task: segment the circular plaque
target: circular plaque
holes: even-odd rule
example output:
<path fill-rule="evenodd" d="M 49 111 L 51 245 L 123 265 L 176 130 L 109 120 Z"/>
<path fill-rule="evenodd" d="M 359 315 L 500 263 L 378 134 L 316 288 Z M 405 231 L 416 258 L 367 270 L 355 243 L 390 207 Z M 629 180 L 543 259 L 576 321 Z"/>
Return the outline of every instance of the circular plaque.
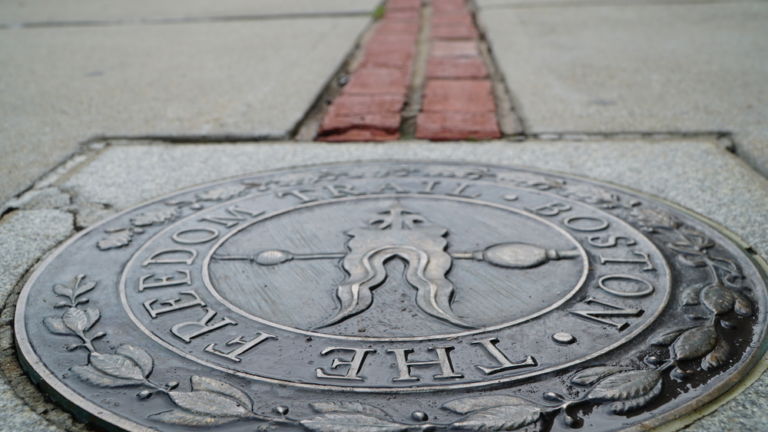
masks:
<path fill-rule="evenodd" d="M 433 162 L 367 162 L 298 168 L 243 177 L 187 190 L 127 211 L 72 238 L 41 265 L 21 292 L 14 324 L 22 363 L 34 379 L 71 409 L 97 425 L 124 430 L 270 430 L 351 431 L 512 430 L 562 431 L 581 428 L 592 431 L 638 430 L 660 425 L 723 394 L 754 366 L 765 351 L 766 285 L 761 267 L 735 238 L 680 207 L 614 186 L 563 175 L 516 168 Z"/>

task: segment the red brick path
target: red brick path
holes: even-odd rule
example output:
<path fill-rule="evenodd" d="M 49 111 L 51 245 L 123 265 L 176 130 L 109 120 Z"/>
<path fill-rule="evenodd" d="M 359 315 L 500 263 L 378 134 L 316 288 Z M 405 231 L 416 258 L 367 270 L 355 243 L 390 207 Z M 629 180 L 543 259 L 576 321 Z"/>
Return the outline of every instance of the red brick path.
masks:
<path fill-rule="evenodd" d="M 440 140 L 485 139 L 497 138 L 501 136 L 496 117 L 496 108 L 492 85 L 485 62 L 481 56 L 478 42 L 479 36 L 474 20 L 465 0 L 433 0 L 432 7 L 429 53 L 427 63 L 426 80 L 420 113 L 417 119 L 416 137 L 421 139 Z"/>
<path fill-rule="evenodd" d="M 479 34 L 465 0 L 432 0 L 429 49 L 421 111 L 417 117 L 416 138 L 436 140 L 488 139 L 501 137 L 496 117 L 496 108 L 487 68 L 480 54 L 478 42 Z M 384 17 L 376 23 L 372 33 L 363 46 L 362 61 L 351 73 L 350 80 L 330 106 L 321 124 L 317 139 L 323 141 L 390 141 L 400 138 L 401 114 L 412 78 L 421 18 L 421 0 L 388 0 Z"/>

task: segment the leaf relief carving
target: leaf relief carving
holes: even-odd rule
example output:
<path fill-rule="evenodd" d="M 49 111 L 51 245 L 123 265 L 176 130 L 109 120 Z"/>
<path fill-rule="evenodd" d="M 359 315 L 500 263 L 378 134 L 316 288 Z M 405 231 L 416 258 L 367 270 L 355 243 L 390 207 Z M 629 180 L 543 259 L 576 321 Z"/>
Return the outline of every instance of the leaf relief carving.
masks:
<path fill-rule="evenodd" d="M 370 405 L 357 402 L 315 402 L 310 404 L 310 407 L 316 412 L 321 413 L 342 412 L 363 414 L 375 417 L 389 418 L 388 414 L 380 408 Z"/>
<path fill-rule="evenodd" d="M 193 391 L 189 392 L 173 391 L 168 393 L 173 402 L 181 408 L 192 413 L 213 416 L 237 417 L 240 418 L 250 417 L 252 414 L 249 409 L 237 400 L 221 393 L 206 391 Z"/>
<path fill-rule="evenodd" d="M 735 299 L 734 304 L 734 309 L 735 313 L 741 316 L 746 317 L 752 316 L 753 312 L 752 303 L 750 299 L 744 295 L 738 292 L 734 292 Z"/>
<path fill-rule="evenodd" d="M 62 317 L 63 322 L 67 328 L 71 330 L 73 334 L 81 334 L 90 327 L 89 322 L 89 318 L 85 311 L 75 307 L 71 307 L 66 311 Z"/>
<path fill-rule="evenodd" d="M 116 351 L 116 353 L 132 360 L 141 371 L 142 376 L 146 378 L 151 374 L 153 367 L 153 359 L 144 349 L 126 344 L 120 346 Z"/>
<path fill-rule="evenodd" d="M 212 189 L 198 194 L 195 196 L 202 201 L 221 201 L 233 198 L 239 195 L 245 191 L 247 187 L 243 185 L 235 184 Z"/>
<path fill-rule="evenodd" d="M 623 414 L 642 407 L 647 404 L 661 393 L 663 385 L 660 379 L 659 382 L 647 393 L 639 397 L 631 399 L 611 403 L 609 407 L 612 412 L 616 414 Z"/>
<path fill-rule="evenodd" d="M 702 359 L 701 366 L 703 370 L 711 370 L 726 364 L 730 357 L 730 346 L 724 339 L 720 338 L 717 343 L 714 349 Z"/>
<path fill-rule="evenodd" d="M 48 317 L 43 320 L 44 324 L 48 330 L 52 333 L 60 335 L 73 335 L 72 331 L 65 325 L 63 319 L 56 317 Z"/>
<path fill-rule="evenodd" d="M 122 355 L 112 354 L 105 354 L 94 352 L 89 357 L 91 366 L 100 372 L 113 377 L 128 380 L 134 380 L 140 382 L 144 382 L 145 377 L 141 368 L 130 358 Z"/>
<path fill-rule="evenodd" d="M 708 286 L 701 291 L 701 300 L 708 309 L 717 315 L 721 315 L 729 312 L 733 310 L 735 299 L 732 293 L 719 283 L 716 283 Z"/>
<path fill-rule="evenodd" d="M 652 390 L 657 384 L 661 382 L 661 373 L 656 370 L 633 370 L 626 372 L 618 373 L 602 380 L 589 392 L 588 398 L 593 400 L 608 401 L 616 401 L 633 399 L 643 396 Z"/>
<path fill-rule="evenodd" d="M 144 227 L 156 224 L 161 224 L 172 220 L 179 216 L 179 211 L 177 207 L 170 207 L 157 210 L 144 212 L 135 216 L 130 219 L 132 225 L 139 227 Z"/>
<path fill-rule="evenodd" d="M 80 379 L 90 384 L 102 387 L 126 387 L 144 385 L 143 381 L 141 381 L 130 379 L 123 379 L 103 373 L 89 365 L 87 366 L 75 366 L 71 368 L 71 371 Z"/>
<path fill-rule="evenodd" d="M 165 423 L 187 426 L 197 427 L 216 426 L 232 422 L 237 420 L 237 417 L 219 417 L 200 415 L 183 410 L 175 409 L 155 414 L 149 416 L 151 419 Z"/>
<path fill-rule="evenodd" d="M 300 424 L 310 431 L 315 432 L 348 432 L 352 431 L 363 432 L 403 432 L 408 430 L 408 426 L 403 424 L 398 423 L 363 414 L 351 413 L 332 413 L 322 414 L 312 418 L 300 421 Z"/>
<path fill-rule="evenodd" d="M 442 408 L 449 411 L 460 414 L 467 414 L 479 410 L 501 406 L 510 406 L 531 404 L 531 402 L 521 398 L 513 396 L 501 395 L 494 395 L 490 396 L 470 397 L 455 400 L 445 403 Z"/>
<path fill-rule="evenodd" d="M 133 235 L 133 231 L 127 228 L 116 231 L 110 232 L 103 238 L 97 242 L 97 246 L 100 250 L 105 251 L 107 250 L 125 247 L 131 243 Z"/>
<path fill-rule="evenodd" d="M 704 326 L 694 327 L 682 333 L 672 346 L 674 351 L 676 360 L 689 360 L 701 357 L 707 354 L 713 350 L 717 342 L 718 337 L 715 328 L 709 324 Z"/>
<path fill-rule="evenodd" d="M 541 416 L 541 409 L 534 405 L 528 404 L 525 405 L 499 406 L 475 412 L 460 421 L 456 422 L 453 426 L 458 429 L 476 431 L 508 431 L 520 428 L 531 424 L 537 421 Z"/>
<path fill-rule="evenodd" d="M 252 410 L 252 402 L 249 396 L 244 392 L 229 384 L 210 378 L 198 376 L 191 376 L 191 386 L 194 391 L 204 391 L 216 393 L 226 396 L 233 399 L 248 410 Z"/>
<path fill-rule="evenodd" d="M 570 380 L 573 384 L 584 386 L 590 386 L 607 377 L 626 370 L 626 368 L 611 366 L 599 366 L 585 369 L 572 376 Z"/>

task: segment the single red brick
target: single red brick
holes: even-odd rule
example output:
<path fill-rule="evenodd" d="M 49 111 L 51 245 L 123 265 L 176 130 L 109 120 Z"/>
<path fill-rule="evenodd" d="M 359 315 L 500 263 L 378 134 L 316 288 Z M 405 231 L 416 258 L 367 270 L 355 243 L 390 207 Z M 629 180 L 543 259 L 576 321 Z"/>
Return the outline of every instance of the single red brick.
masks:
<path fill-rule="evenodd" d="M 369 66 L 365 66 L 356 70 L 351 76 L 349 83 L 343 88 L 342 92 L 346 94 L 405 94 L 410 80 L 410 76 L 407 70 L 392 68 Z"/>
<path fill-rule="evenodd" d="M 386 10 L 396 10 L 401 9 L 420 10 L 421 6 L 421 0 L 389 0 L 386 5 Z"/>
<path fill-rule="evenodd" d="M 363 67 L 369 66 L 378 67 L 397 68 L 404 70 L 410 75 L 410 72 L 413 65 L 414 53 L 413 49 L 409 51 L 399 50 L 380 50 L 374 50 L 366 51 L 360 66 Z"/>
<path fill-rule="evenodd" d="M 429 57 L 427 65 L 427 70 L 426 74 L 427 78 L 460 79 L 479 79 L 488 77 L 488 72 L 484 62 L 480 57 Z"/>
<path fill-rule="evenodd" d="M 455 80 L 429 79 L 426 83 L 422 105 L 422 111 L 427 112 L 495 112 L 496 108 L 492 92 L 491 82 L 487 80 Z"/>
<path fill-rule="evenodd" d="M 397 36 L 402 37 L 404 36 L 417 37 L 420 26 L 418 21 L 405 21 L 389 19 L 385 19 L 376 24 L 374 31 L 374 36 L 376 35 Z"/>
<path fill-rule="evenodd" d="M 396 10 L 387 9 L 384 16 L 384 19 L 394 19 L 402 21 L 418 21 L 420 18 L 420 9 L 394 9 Z"/>
<path fill-rule="evenodd" d="M 431 26 L 430 35 L 431 39 L 448 39 L 450 40 L 455 39 L 459 40 L 474 39 L 478 39 L 478 32 L 474 25 L 475 24 L 440 24 Z"/>
<path fill-rule="evenodd" d="M 351 129 L 374 129 L 387 132 L 395 132 L 399 129 L 401 116 L 399 112 L 389 113 L 379 113 L 352 115 L 338 115 L 330 111 L 324 118 L 320 128 L 320 134 L 323 135 L 345 131 Z"/>
<path fill-rule="evenodd" d="M 438 13 L 446 11 L 467 10 L 467 5 L 465 0 L 433 0 L 432 5 L 432 9 Z"/>
<path fill-rule="evenodd" d="M 342 94 L 335 99 L 329 108 L 326 117 L 372 114 L 397 113 L 401 111 L 405 101 L 405 95 L 389 95 L 391 94 L 370 95 Z"/>
<path fill-rule="evenodd" d="M 429 113 L 423 112 L 418 115 L 417 120 L 416 137 L 420 139 L 439 140 L 495 139 L 501 137 L 495 113 L 469 113 L 465 112 L 449 113 Z"/>
<path fill-rule="evenodd" d="M 432 56 L 445 57 L 457 57 L 464 56 L 462 57 L 480 56 L 476 41 L 450 41 L 436 40 L 432 42 L 430 49 L 430 53 Z"/>
<path fill-rule="evenodd" d="M 415 56 L 416 46 L 415 38 L 395 36 L 374 35 L 366 44 L 363 53 L 361 67 L 371 66 L 378 67 L 383 67 L 398 68 L 405 71 L 406 75 L 410 76 L 410 72 L 413 65 L 413 60 Z"/>
<path fill-rule="evenodd" d="M 386 50 L 392 50 L 415 51 L 416 41 L 416 36 L 407 35 L 407 34 L 402 35 L 396 34 L 375 33 L 365 42 L 364 50 L 377 50 L 381 49 Z"/>
<path fill-rule="evenodd" d="M 317 141 L 328 142 L 348 142 L 371 141 L 381 142 L 384 141 L 393 141 L 399 139 L 400 136 L 399 132 L 387 132 L 374 129 L 351 129 L 346 131 L 317 137 Z"/>
<path fill-rule="evenodd" d="M 471 13 L 468 11 L 459 12 L 437 13 L 432 14 L 430 21 L 432 26 L 439 25 L 455 24 L 460 25 L 475 25 L 474 20 Z"/>

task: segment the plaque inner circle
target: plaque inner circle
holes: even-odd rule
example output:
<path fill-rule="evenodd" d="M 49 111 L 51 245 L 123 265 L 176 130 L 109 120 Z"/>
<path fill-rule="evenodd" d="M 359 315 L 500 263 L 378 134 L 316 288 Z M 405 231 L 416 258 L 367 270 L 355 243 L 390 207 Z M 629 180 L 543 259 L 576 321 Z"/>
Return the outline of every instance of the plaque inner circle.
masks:
<path fill-rule="evenodd" d="M 578 242 L 563 228 L 521 209 L 465 198 L 441 196 L 368 196 L 311 203 L 261 218 L 230 232 L 211 248 L 204 269 L 204 279 L 209 290 L 232 309 L 255 320 L 313 335 L 333 335 L 364 339 L 416 339 L 428 337 L 453 337 L 468 331 L 505 327 L 531 319 L 560 305 L 577 292 L 587 278 L 587 254 Z M 494 253 L 529 262 L 492 264 L 486 261 Z M 367 295 L 356 308 L 348 306 L 348 298 Z M 437 291 L 434 306 L 429 304 L 429 290 Z"/>

